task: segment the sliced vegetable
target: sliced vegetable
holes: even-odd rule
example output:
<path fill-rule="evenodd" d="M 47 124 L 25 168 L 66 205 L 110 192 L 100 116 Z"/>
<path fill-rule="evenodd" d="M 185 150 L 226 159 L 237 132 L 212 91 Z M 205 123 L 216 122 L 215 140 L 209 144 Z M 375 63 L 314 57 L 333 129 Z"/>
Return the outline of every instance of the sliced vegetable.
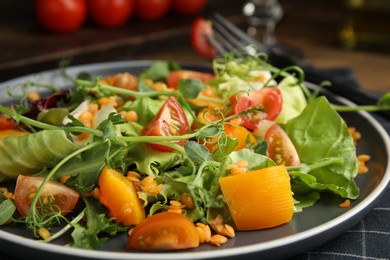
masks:
<path fill-rule="evenodd" d="M 290 139 L 282 128 L 277 124 L 275 124 L 270 127 L 266 133 L 264 138 L 268 143 L 268 148 L 267 153 L 270 158 L 274 160 L 276 164 L 280 165 L 282 164 L 288 166 L 299 166 L 301 163 L 297 152 L 293 144 Z"/>
<path fill-rule="evenodd" d="M 186 115 L 183 109 L 176 99 L 171 96 L 166 101 L 157 114 L 147 126 L 141 131 L 141 135 L 146 136 L 180 136 L 189 133 L 189 126 Z M 169 151 L 173 150 L 172 148 L 167 146 L 156 144 L 149 144 L 154 148 L 161 151 Z M 184 145 L 187 140 L 181 140 L 173 142 L 180 145 Z"/>
<path fill-rule="evenodd" d="M 243 125 L 247 128 L 251 130 L 255 130 L 260 122 L 264 119 L 270 120 L 274 120 L 278 116 L 281 111 L 282 107 L 282 95 L 280 90 L 275 88 L 265 88 L 249 92 L 249 94 L 245 93 L 241 93 L 230 97 L 230 103 L 233 107 L 232 110 L 233 114 L 238 114 L 238 113 L 246 111 L 250 109 L 263 108 L 264 111 L 250 113 L 244 116 Z"/>
<path fill-rule="evenodd" d="M 227 203 L 235 224 L 239 230 L 254 230 L 274 227 L 289 222 L 292 218 L 294 209 L 294 205 L 290 182 L 290 178 L 286 168 L 283 166 L 274 166 L 239 174 L 220 177 L 219 181 L 223 195 Z"/>
<path fill-rule="evenodd" d="M 161 212 L 163 213 L 158 213 L 147 218 L 136 226 L 132 232 L 128 241 L 128 248 L 136 250 L 175 250 L 199 247 L 199 238 L 197 230 L 193 222 L 187 217 L 179 213 L 169 212 Z"/>
<path fill-rule="evenodd" d="M 99 201 L 109 209 L 110 215 L 111 217 L 115 218 L 118 223 L 122 223 L 127 226 L 131 225 L 135 225 L 141 222 L 145 217 L 145 211 L 132 182 L 119 172 L 106 166 L 103 169 L 98 181 L 100 189 L 99 196 Z"/>
<path fill-rule="evenodd" d="M 80 196 L 78 192 L 60 183 L 50 180 L 45 185 L 40 195 L 39 200 L 36 205 L 36 209 L 47 211 L 56 211 L 61 212 L 62 215 L 66 215 L 73 210 Z M 35 196 L 44 179 L 43 177 L 37 177 L 20 175 L 17 179 L 16 185 L 13 197 L 18 212 L 23 216 L 27 216 L 29 210 L 31 206 L 31 203 Z"/>
<path fill-rule="evenodd" d="M 2 114 L 0 114 L 0 130 L 15 129 L 19 128 L 19 127 L 15 122 L 15 121 L 6 115 Z"/>

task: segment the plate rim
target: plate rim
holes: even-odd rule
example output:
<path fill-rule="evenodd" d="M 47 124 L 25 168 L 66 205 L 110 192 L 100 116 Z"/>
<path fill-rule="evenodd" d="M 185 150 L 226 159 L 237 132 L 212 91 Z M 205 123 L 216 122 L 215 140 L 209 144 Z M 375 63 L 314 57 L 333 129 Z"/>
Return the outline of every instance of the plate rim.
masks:
<path fill-rule="evenodd" d="M 124 259 L 198 259 L 234 256 L 249 254 L 277 248 L 281 245 L 299 243 L 311 238 L 316 235 L 323 233 L 329 232 L 331 228 L 337 228 L 349 219 L 356 217 L 363 212 L 365 216 L 373 208 L 376 201 L 380 199 L 388 185 L 390 181 L 390 163 L 388 163 L 384 171 L 383 176 L 377 186 L 360 202 L 351 209 L 344 213 L 322 224 L 293 235 L 256 244 L 247 245 L 219 250 L 215 250 L 196 252 L 189 251 L 159 252 L 117 252 L 98 250 L 89 250 L 77 248 L 65 247 L 61 245 L 46 243 L 24 237 L 0 230 L 0 240 L 6 240 L 11 243 L 18 244 L 37 250 L 75 257 L 81 256 L 92 259 L 105 259 L 109 258 Z M 71 66 L 67 69 L 69 73 L 79 72 L 87 68 L 90 70 L 123 68 L 123 66 L 138 67 L 142 66 L 147 67 L 158 60 L 122 60 L 124 61 L 101 62 Z M 358 111 L 357 113 L 368 121 L 374 128 L 380 136 L 385 145 L 388 162 L 390 161 L 390 136 L 379 122 L 369 113 L 365 111 Z M 9 85 L 14 84 L 33 77 L 45 75 L 52 76 L 60 75 L 59 69 L 53 69 L 29 74 L 5 81 L 0 83 L 0 89 L 5 88 Z M 201 62 L 175 61 L 181 66 L 186 67 L 197 67 L 207 70 L 213 69 L 209 63 Z M 325 90 L 324 94 L 328 94 L 338 101 L 348 105 L 355 106 L 356 104 L 346 98 L 332 94 Z M 304 82 L 310 87 L 316 88 L 315 84 L 308 82 Z M 340 232 L 345 232 L 345 229 Z"/>

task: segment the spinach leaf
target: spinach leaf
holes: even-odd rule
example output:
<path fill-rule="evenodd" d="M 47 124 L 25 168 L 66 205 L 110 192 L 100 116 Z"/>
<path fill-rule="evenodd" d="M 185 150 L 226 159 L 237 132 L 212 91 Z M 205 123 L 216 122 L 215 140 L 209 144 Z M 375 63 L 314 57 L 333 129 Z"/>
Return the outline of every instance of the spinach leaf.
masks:
<path fill-rule="evenodd" d="M 0 141 L 0 172 L 4 175 L 16 179 L 19 174 L 26 175 L 31 175 L 40 171 L 45 168 L 51 167 L 57 164 L 62 159 L 77 149 L 77 146 L 70 141 L 63 130 L 45 130 L 25 136 L 11 136 Z"/>
<path fill-rule="evenodd" d="M 359 190 L 353 178 L 356 176 L 358 167 L 356 155 L 356 150 L 352 138 L 344 121 L 339 115 L 331 106 L 325 97 L 319 97 L 311 102 L 299 116 L 289 121 L 286 125 L 286 132 L 295 146 L 302 163 L 310 165 L 314 164 L 324 158 L 341 158 L 344 163 L 338 164 L 333 164 L 312 170 L 308 173 L 314 177 L 315 183 L 311 188 L 319 190 L 326 190 L 334 192 L 344 198 L 356 199 L 359 194 Z M 308 184 L 313 182 L 305 182 Z"/>

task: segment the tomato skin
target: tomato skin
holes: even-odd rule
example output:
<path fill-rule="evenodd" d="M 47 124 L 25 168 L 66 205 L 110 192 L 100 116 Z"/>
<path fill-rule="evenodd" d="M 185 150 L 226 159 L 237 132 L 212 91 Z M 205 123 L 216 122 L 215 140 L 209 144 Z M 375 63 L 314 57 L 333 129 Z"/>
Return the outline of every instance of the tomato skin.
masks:
<path fill-rule="evenodd" d="M 290 139 L 282 128 L 278 124 L 274 124 L 274 125 L 270 127 L 266 133 L 264 138 L 268 143 L 268 148 L 267 152 L 268 156 L 272 159 L 279 165 L 283 164 L 287 166 L 297 166 L 301 165 L 301 163 L 297 152 L 293 144 Z"/>
<path fill-rule="evenodd" d="M 86 0 L 36 0 L 35 5 L 35 12 L 39 22 L 44 28 L 50 31 L 60 33 L 70 32 L 75 30 L 81 27 L 85 20 L 87 16 L 87 5 Z"/>
<path fill-rule="evenodd" d="M 217 56 L 217 52 L 216 51 L 210 44 L 207 39 L 207 37 L 213 37 L 213 34 L 211 22 L 208 21 L 203 18 L 197 18 L 193 23 L 191 27 L 190 39 L 191 41 L 192 46 L 197 53 L 202 56 L 209 59 L 213 58 Z"/>
<path fill-rule="evenodd" d="M 230 103 L 233 107 L 232 112 L 233 114 L 237 114 L 245 111 L 249 109 L 260 108 L 264 108 L 264 111 L 251 113 L 244 116 L 243 125 L 247 128 L 251 130 L 256 130 L 260 122 L 264 119 L 269 120 L 273 120 L 277 118 L 281 111 L 282 107 L 282 95 L 280 90 L 276 88 L 264 88 L 255 91 L 251 91 L 248 96 L 248 94 L 244 93 L 236 95 L 230 97 Z"/>
<path fill-rule="evenodd" d="M 177 86 L 181 79 L 198 79 L 205 83 L 213 79 L 214 75 L 210 73 L 201 72 L 189 70 L 178 70 L 176 71 L 172 71 L 168 76 L 166 82 L 167 80 L 167 86 L 170 88 L 177 89 Z"/>
<path fill-rule="evenodd" d="M 126 23 L 133 13 L 135 4 L 133 0 L 89 0 L 88 4 L 89 6 L 90 16 L 93 22 L 103 27 L 111 27 L 111 28 L 120 26 Z"/>
<path fill-rule="evenodd" d="M 151 121 L 141 132 L 141 136 L 179 136 L 189 134 L 189 124 L 187 118 L 183 109 L 179 103 L 173 96 L 168 98 L 154 118 Z M 174 149 L 167 146 L 155 144 L 150 144 L 155 150 L 166 151 L 171 151 Z M 172 142 L 179 145 L 184 145 L 188 140 L 180 140 L 177 141 Z"/>
<path fill-rule="evenodd" d="M 35 192 L 39 188 L 45 178 L 41 177 L 26 176 L 20 175 L 17 179 L 16 185 L 13 197 L 16 207 L 19 213 L 23 216 L 27 216 L 29 210 L 33 199 L 30 195 Z M 41 194 L 41 199 L 43 195 L 43 197 L 50 198 L 54 198 L 53 204 L 54 202 L 61 210 L 62 215 L 65 215 L 71 211 L 75 206 L 79 198 L 79 193 L 72 189 L 60 183 L 50 180 L 45 184 L 45 185 Z M 41 203 L 37 202 L 36 207 Z"/>
<path fill-rule="evenodd" d="M 15 123 L 15 121 L 6 115 L 2 114 L 0 114 L 0 130 L 3 130 L 16 129 L 20 127 Z"/>
<path fill-rule="evenodd" d="M 138 18 L 145 21 L 154 21 L 158 20 L 167 14 L 171 6 L 171 1 L 173 0 L 135 0 L 135 13 Z"/>
<path fill-rule="evenodd" d="M 176 13 L 182 15 L 193 15 L 198 13 L 206 6 L 207 2 L 207 0 L 173 0 L 172 6 L 172 10 Z"/>
<path fill-rule="evenodd" d="M 190 219 L 183 214 L 171 212 L 161 212 L 163 213 L 158 213 L 149 217 L 144 220 L 133 229 L 128 241 L 128 248 L 135 250 L 176 250 L 181 249 L 194 248 L 199 246 L 199 238 L 196 227 Z"/>

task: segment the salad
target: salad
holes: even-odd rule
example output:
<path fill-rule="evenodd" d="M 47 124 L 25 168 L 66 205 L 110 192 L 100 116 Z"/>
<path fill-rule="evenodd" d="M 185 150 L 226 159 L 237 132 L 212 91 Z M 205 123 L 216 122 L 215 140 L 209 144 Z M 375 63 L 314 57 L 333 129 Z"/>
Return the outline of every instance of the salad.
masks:
<path fill-rule="evenodd" d="M 364 163 L 369 160 L 369 155 L 356 155 L 356 142 L 360 134 L 346 125 L 337 111 L 356 111 L 361 107 L 342 107 L 332 104 L 317 91 L 312 91 L 305 86 L 303 72 L 296 66 L 280 69 L 270 66 L 264 54 L 248 55 L 237 51 L 213 60 L 213 73 L 184 70 L 175 62 L 157 61 L 139 75 L 133 75 L 125 71 L 114 75 L 93 78 L 87 73 L 82 73 L 75 79 L 69 79 L 74 87 L 64 90 L 38 82 L 26 82 L 23 94 L 10 106 L 0 105 L 0 225 L 26 225 L 39 240 L 50 242 L 69 233 L 72 239 L 68 246 L 89 249 L 99 249 L 111 237 L 124 232 L 128 233 L 127 250 L 177 250 L 197 247 L 204 242 L 219 246 L 234 238 L 236 231 L 257 230 L 275 227 L 289 222 L 294 215 L 315 204 L 325 192 L 340 197 L 341 204 L 334 207 L 348 207 L 350 202 L 359 196 L 359 189 L 355 182 L 356 174 L 367 171 Z M 375 105 L 361 109 L 371 110 L 390 109 L 388 93 Z M 42 97 L 29 86 L 49 89 L 54 92 Z M 10 182 L 14 183 L 11 191 L 1 186 Z"/>

